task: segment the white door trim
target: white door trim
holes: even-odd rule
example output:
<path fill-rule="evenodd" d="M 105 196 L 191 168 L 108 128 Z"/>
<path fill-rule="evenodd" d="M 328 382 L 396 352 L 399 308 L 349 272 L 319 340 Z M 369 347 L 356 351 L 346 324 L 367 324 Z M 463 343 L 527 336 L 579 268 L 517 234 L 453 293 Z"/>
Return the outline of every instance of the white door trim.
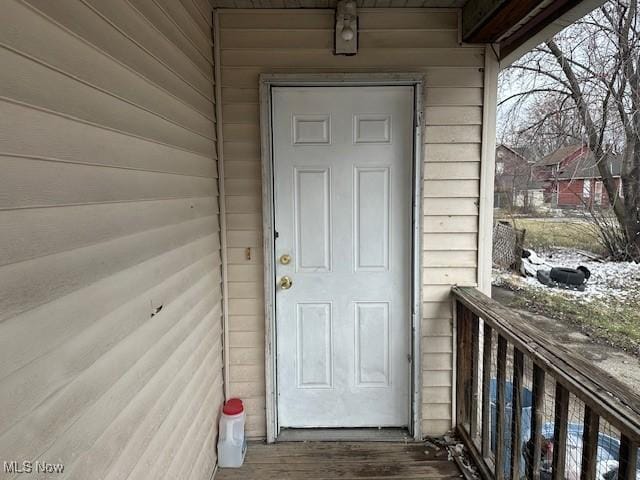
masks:
<path fill-rule="evenodd" d="M 413 86 L 414 92 L 413 198 L 412 227 L 412 286 L 411 303 L 412 361 L 411 411 L 410 427 L 413 438 L 419 441 L 422 437 L 421 419 L 422 362 L 421 349 L 422 273 L 422 187 L 423 183 L 422 160 L 423 99 L 424 75 L 415 73 L 385 73 L 381 74 L 260 74 L 260 112 L 262 183 L 265 310 L 265 370 L 267 443 L 275 442 L 279 433 L 277 409 L 275 310 L 274 186 L 272 130 L 271 117 L 271 88 L 280 86 Z"/>

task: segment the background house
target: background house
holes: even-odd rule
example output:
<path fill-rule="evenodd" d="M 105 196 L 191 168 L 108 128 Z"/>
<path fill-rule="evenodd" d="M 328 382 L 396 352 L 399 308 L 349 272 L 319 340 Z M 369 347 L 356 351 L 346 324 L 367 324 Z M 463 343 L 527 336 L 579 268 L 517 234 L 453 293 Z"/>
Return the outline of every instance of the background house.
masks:
<path fill-rule="evenodd" d="M 598 160 L 586 146 L 580 145 L 571 145 L 560 148 L 535 164 L 534 171 L 535 177 L 544 183 L 544 192 L 545 202 L 549 203 L 555 208 L 582 208 L 596 206 L 610 206 L 610 200 L 604 188 L 598 166 L 599 161 L 606 162 L 610 169 L 618 189 L 618 195 L 622 195 L 620 178 L 622 159 L 618 155 L 611 153 L 604 159 Z"/>
<path fill-rule="evenodd" d="M 526 148 L 518 147 L 511 147 L 501 144 L 496 147 L 494 199 L 494 207 L 505 209 L 521 208 L 525 211 L 541 207 L 543 203 L 543 194 L 544 184 L 536 179 L 533 174 L 533 161 L 528 154 Z"/>

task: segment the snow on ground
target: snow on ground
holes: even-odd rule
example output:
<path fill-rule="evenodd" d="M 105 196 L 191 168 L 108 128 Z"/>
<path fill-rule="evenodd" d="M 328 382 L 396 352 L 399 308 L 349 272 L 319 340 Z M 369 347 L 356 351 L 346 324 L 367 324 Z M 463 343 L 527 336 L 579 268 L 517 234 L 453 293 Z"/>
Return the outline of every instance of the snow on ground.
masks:
<path fill-rule="evenodd" d="M 587 301 L 598 298 L 614 298 L 623 301 L 631 297 L 637 297 L 640 293 L 640 264 L 629 262 L 596 262 L 573 250 L 557 248 L 547 252 L 536 252 L 540 258 L 544 260 L 547 265 L 541 268 L 562 267 L 575 268 L 582 265 L 588 268 L 592 274 L 583 292 L 553 288 L 554 292 L 577 296 L 582 300 Z M 510 288 L 525 288 L 530 287 L 548 290 L 550 288 L 542 284 L 534 277 L 522 277 L 512 272 L 493 270 L 493 284 L 497 286 L 506 286 Z"/>

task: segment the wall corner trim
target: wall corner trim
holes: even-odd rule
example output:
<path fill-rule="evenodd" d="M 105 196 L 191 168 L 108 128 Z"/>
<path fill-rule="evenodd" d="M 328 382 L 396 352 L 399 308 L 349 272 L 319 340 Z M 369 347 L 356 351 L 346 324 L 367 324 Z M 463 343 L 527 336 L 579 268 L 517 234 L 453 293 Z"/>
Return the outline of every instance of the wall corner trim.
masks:
<path fill-rule="evenodd" d="M 230 367 L 229 328 L 229 313 L 228 305 L 229 301 L 228 286 L 227 230 L 226 222 L 225 187 L 223 137 L 221 70 L 219 11 L 215 8 L 213 15 L 214 82 L 215 82 L 214 95 L 216 102 L 216 127 L 218 158 L 218 201 L 220 224 L 220 250 L 221 256 L 223 328 L 223 387 L 225 400 L 229 398 Z"/>

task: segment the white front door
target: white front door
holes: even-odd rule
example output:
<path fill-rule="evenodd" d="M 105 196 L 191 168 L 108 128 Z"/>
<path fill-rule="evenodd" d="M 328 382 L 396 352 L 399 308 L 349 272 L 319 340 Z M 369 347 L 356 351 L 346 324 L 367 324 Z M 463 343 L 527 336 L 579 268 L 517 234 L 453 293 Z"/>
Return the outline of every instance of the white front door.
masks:
<path fill-rule="evenodd" d="M 275 218 L 276 305 L 278 418 L 281 427 L 354 427 L 407 426 L 409 422 L 410 392 L 410 309 L 413 124 L 413 87 L 401 86 L 383 87 L 278 87 L 272 89 L 272 106 Z M 280 284 L 284 276 L 291 280 L 291 286 Z"/>

